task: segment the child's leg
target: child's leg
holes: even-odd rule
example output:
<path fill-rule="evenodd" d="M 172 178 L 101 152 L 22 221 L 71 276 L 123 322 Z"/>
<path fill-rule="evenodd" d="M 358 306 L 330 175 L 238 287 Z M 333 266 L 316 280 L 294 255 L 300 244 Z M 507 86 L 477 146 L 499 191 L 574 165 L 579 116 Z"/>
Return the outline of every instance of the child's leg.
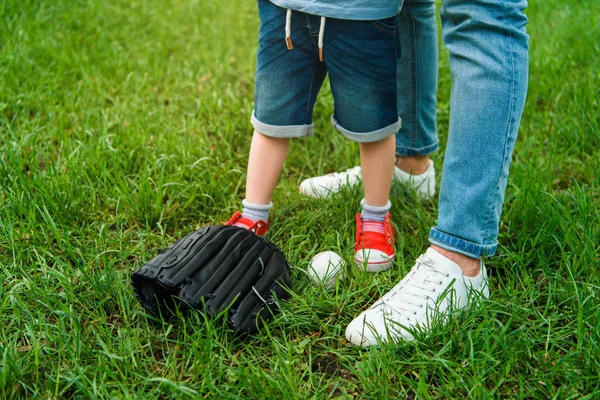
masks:
<path fill-rule="evenodd" d="M 355 246 L 355 260 L 360 267 L 372 272 L 383 270 L 391 267 L 394 256 L 394 233 L 389 210 L 392 204 L 388 201 L 394 171 L 395 153 L 395 136 L 390 136 L 382 140 L 374 142 L 360 144 L 361 164 L 365 197 L 362 203 L 362 211 L 357 217 L 357 234 Z"/>
<path fill-rule="evenodd" d="M 255 130 L 253 136 L 249 157 L 246 186 L 246 200 L 251 203 L 258 204 L 269 204 L 270 202 L 287 154 L 289 143 L 289 138 L 275 138 L 266 136 Z"/>
<path fill-rule="evenodd" d="M 319 27 L 307 26 L 307 16 L 299 12 L 294 13 L 290 24 L 294 45 L 293 50 L 288 50 L 285 44 L 287 10 L 278 6 L 267 0 L 259 0 L 258 9 L 261 22 L 259 33 L 254 110 L 251 121 L 255 129 L 252 141 L 249 159 L 246 192 L 246 202 L 265 205 L 270 202 L 286 156 L 290 138 L 313 136 L 312 111 L 318 93 L 327 73 L 324 63 L 319 62 L 314 41 L 313 31 L 318 32 Z"/>
<path fill-rule="evenodd" d="M 246 183 L 246 198 L 242 201 L 243 207 L 242 213 L 236 212 L 227 224 L 242 227 L 253 231 L 260 235 L 264 235 L 268 230 L 268 222 L 269 211 L 272 207 L 271 199 L 285 160 L 289 144 L 289 138 L 277 138 L 266 136 L 255 130 L 253 136 L 250 150 Z"/>
<path fill-rule="evenodd" d="M 372 206 L 383 206 L 387 204 L 391 187 L 394 169 L 395 155 L 395 136 L 390 136 L 382 140 L 375 142 L 360 144 L 361 167 L 362 171 L 365 202 Z"/>
<path fill-rule="evenodd" d="M 255 128 L 249 158 L 246 187 L 246 197 L 243 202 L 243 211 L 235 213 L 226 224 L 244 227 L 264 236 L 268 229 L 268 213 L 272 206 L 271 199 L 287 153 L 290 138 L 313 136 L 312 112 L 317 94 L 325 78 L 327 71 L 325 64 L 319 61 L 317 47 L 319 25 L 314 26 L 306 14 L 295 12 L 290 21 L 291 34 L 293 38 L 293 49 L 289 51 L 285 43 L 285 37 L 287 21 L 287 10 L 276 5 L 268 0 L 258 0 L 258 9 L 261 22 L 259 33 L 254 110 L 251 121 Z M 316 23 L 321 19 L 314 17 Z"/>
<path fill-rule="evenodd" d="M 397 112 L 397 64 L 398 58 L 397 17 L 387 19 L 375 21 L 355 21 L 331 20 L 327 27 L 329 35 L 325 34 L 324 50 L 335 107 L 332 122 L 336 129 L 347 137 L 360 143 L 363 185 L 365 193 L 362 211 L 356 218 L 355 260 L 359 267 L 372 271 L 380 271 L 391 267 L 395 258 L 394 245 L 394 231 L 389 210 L 391 205 L 388 199 L 394 170 L 395 154 L 394 136 L 401 126 Z"/>

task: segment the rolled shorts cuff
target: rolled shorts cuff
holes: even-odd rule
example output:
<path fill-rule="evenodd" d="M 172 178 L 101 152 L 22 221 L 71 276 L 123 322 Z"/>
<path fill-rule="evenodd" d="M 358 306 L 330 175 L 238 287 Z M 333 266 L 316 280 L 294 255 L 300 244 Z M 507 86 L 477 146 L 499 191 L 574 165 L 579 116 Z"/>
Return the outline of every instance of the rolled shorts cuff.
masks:
<path fill-rule="evenodd" d="M 436 142 L 429 145 L 417 148 L 412 147 L 400 146 L 396 145 L 396 155 L 401 157 L 414 156 L 422 156 L 429 155 L 435 152 L 439 147 L 439 142 Z"/>
<path fill-rule="evenodd" d="M 401 119 L 398 117 L 398 121 L 381 129 L 369 132 L 354 132 L 346 129 L 340 125 L 335 116 L 331 116 L 331 123 L 335 129 L 339 131 L 343 135 L 348 138 L 354 141 L 361 143 L 365 143 L 376 142 L 384 139 L 388 137 L 396 134 L 401 127 Z"/>
<path fill-rule="evenodd" d="M 437 227 L 433 227 L 430 232 L 429 238 L 429 242 L 445 249 L 465 255 L 472 258 L 479 258 L 485 256 L 490 256 L 494 255 L 498 247 L 498 243 L 484 245 L 475 243 L 446 233 L 438 230 Z"/>
<path fill-rule="evenodd" d="M 306 125 L 284 125 L 280 126 L 276 125 L 270 125 L 262 122 L 257 119 L 253 110 L 251 122 L 256 131 L 266 136 L 277 138 L 286 138 L 309 137 L 313 135 L 314 131 L 314 124 Z"/>

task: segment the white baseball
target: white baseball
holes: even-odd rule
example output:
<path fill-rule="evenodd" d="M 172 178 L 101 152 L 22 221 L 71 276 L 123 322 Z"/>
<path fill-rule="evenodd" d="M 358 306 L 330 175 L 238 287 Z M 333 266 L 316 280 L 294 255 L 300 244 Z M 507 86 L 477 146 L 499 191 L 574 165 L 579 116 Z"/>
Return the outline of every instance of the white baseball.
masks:
<path fill-rule="evenodd" d="M 344 260 L 336 253 L 332 251 L 326 251 L 319 253 L 313 257 L 308 268 L 308 275 L 314 285 L 321 285 L 328 289 L 335 287 L 337 279 L 343 280 L 343 271 L 345 264 Z"/>

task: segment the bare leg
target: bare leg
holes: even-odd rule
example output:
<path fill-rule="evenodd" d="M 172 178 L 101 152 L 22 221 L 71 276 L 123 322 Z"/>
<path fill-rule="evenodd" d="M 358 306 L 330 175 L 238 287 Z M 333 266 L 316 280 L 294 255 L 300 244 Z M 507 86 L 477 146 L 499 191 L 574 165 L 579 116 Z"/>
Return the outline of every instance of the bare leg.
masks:
<path fill-rule="evenodd" d="M 395 136 L 391 136 L 378 142 L 366 143 L 360 143 L 360 150 L 363 184 L 366 203 L 375 206 L 383 206 L 387 204 L 391 187 L 393 174 L 393 169 L 395 157 Z"/>
<path fill-rule="evenodd" d="M 429 166 L 430 156 L 428 155 L 417 155 L 413 156 L 397 156 L 395 165 L 403 171 L 412 175 L 419 175 L 425 172 Z"/>
<path fill-rule="evenodd" d="M 472 258 L 462 254 L 453 251 L 447 250 L 432 243 L 431 247 L 439 253 L 458 264 L 460 267 L 464 275 L 470 277 L 474 277 L 478 275 L 480 271 L 481 267 L 481 258 Z"/>
<path fill-rule="evenodd" d="M 289 138 L 274 138 L 266 136 L 254 130 L 249 157 L 246 187 L 246 200 L 252 203 L 259 204 L 268 204 L 271 200 L 274 190 L 279 178 L 287 153 L 289 145 Z"/>

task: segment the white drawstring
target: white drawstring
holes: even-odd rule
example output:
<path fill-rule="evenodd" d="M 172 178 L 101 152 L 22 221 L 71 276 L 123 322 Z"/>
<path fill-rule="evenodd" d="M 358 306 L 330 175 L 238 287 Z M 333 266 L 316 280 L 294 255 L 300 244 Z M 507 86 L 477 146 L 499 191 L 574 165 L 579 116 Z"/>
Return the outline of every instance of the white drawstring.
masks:
<path fill-rule="evenodd" d="M 291 37 L 291 26 L 292 10 L 288 8 L 286 14 L 285 35 L 285 39 L 288 50 L 293 50 L 293 43 Z M 324 61 L 323 54 L 323 49 L 324 35 L 326 19 L 325 17 L 321 17 L 320 27 L 318 41 L 319 57 L 320 61 Z"/>
<path fill-rule="evenodd" d="M 286 43 L 288 50 L 289 50 L 293 49 L 293 45 L 291 37 L 291 24 L 292 10 L 288 8 L 286 15 L 286 21 L 285 30 L 286 38 L 285 36 Z"/>
<path fill-rule="evenodd" d="M 323 61 L 323 42 L 325 27 L 326 18 L 325 17 L 321 17 L 321 22 L 320 26 L 318 42 L 319 56 L 320 61 Z"/>

